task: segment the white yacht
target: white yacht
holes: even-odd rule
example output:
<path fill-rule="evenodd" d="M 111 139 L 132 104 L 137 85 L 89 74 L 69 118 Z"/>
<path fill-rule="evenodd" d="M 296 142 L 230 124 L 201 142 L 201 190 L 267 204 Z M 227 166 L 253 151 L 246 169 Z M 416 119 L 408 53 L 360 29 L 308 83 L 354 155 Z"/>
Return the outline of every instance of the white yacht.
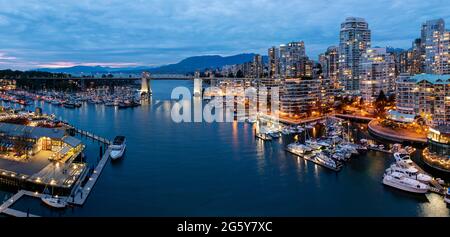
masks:
<path fill-rule="evenodd" d="M 401 173 L 397 172 L 392 172 L 390 173 L 386 172 L 383 178 L 383 184 L 405 191 L 414 193 L 418 193 L 423 194 L 428 192 L 429 190 L 429 186 L 414 179 L 412 179 Z"/>
<path fill-rule="evenodd" d="M 407 167 L 394 163 L 386 170 L 388 173 L 392 172 L 396 172 L 401 173 L 408 177 L 424 183 L 428 183 L 432 181 L 432 177 L 426 174 L 419 172 L 419 170 L 412 166 L 407 166 Z"/>
<path fill-rule="evenodd" d="M 299 144 L 293 143 L 287 146 L 288 151 L 289 151 L 296 154 L 301 155 L 312 152 L 312 149 L 309 147 L 303 144 Z"/>
<path fill-rule="evenodd" d="M 414 162 L 413 162 L 408 154 L 400 153 L 394 153 L 394 157 L 396 162 L 401 165 L 406 166 L 410 166 L 414 165 Z"/>
<path fill-rule="evenodd" d="M 346 150 L 352 154 L 356 155 L 360 154 L 359 153 L 355 145 L 356 144 L 344 144 L 340 146 L 342 149 Z"/>
<path fill-rule="evenodd" d="M 333 169 L 338 169 L 338 167 L 335 161 L 330 158 L 324 154 L 322 153 L 318 153 L 316 156 L 316 160 L 320 163 L 324 165 Z"/>
<path fill-rule="evenodd" d="M 444 198 L 444 201 L 448 204 L 450 204 L 450 188 L 448 188 L 447 192 Z"/>
<path fill-rule="evenodd" d="M 126 147 L 126 140 L 124 136 L 116 136 L 114 140 L 112 145 L 110 146 L 111 148 L 110 157 L 114 160 L 118 159 L 122 157 L 125 151 Z"/>
<path fill-rule="evenodd" d="M 67 205 L 67 203 L 65 199 L 55 196 L 56 197 L 48 196 L 44 196 L 42 197 L 41 198 L 42 202 L 43 202 L 48 205 L 55 208 L 65 208 Z"/>
<path fill-rule="evenodd" d="M 315 150 L 319 150 L 323 147 L 316 142 L 318 141 L 310 140 L 306 140 L 305 142 L 307 146 L 308 146 Z"/>

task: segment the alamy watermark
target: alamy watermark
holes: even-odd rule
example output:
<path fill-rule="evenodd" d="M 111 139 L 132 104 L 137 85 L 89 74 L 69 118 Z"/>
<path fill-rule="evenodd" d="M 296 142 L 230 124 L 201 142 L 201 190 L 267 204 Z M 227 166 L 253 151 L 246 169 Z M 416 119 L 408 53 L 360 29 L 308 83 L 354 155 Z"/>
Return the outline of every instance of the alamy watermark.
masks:
<path fill-rule="evenodd" d="M 210 87 L 206 88 L 201 92 L 196 92 L 194 97 L 188 87 L 177 87 L 172 90 L 171 99 L 175 101 L 171 109 L 171 117 L 173 121 L 177 123 L 198 122 L 232 122 L 236 121 L 243 122 L 249 120 L 254 121 L 260 116 L 270 116 L 272 120 L 278 120 L 280 104 L 279 87 L 274 87 L 270 88 L 264 87 L 249 87 L 245 88 L 231 87 L 222 88 L 216 87 Z"/>

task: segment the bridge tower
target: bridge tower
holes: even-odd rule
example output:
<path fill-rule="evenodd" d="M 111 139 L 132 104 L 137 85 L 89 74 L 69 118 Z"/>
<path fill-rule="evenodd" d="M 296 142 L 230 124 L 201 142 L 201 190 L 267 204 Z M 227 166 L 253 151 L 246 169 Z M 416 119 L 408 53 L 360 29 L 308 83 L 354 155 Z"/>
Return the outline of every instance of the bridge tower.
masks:
<path fill-rule="evenodd" d="M 145 70 L 142 74 L 141 81 L 141 88 L 139 92 L 140 92 L 141 97 L 145 97 L 144 96 L 148 97 L 153 94 L 151 89 L 150 82 L 151 76 L 149 72 L 145 72 Z"/>
<path fill-rule="evenodd" d="M 202 81 L 200 77 L 200 73 L 197 71 L 196 73 L 195 71 L 194 82 L 194 87 L 193 91 L 194 97 L 201 97 L 202 93 Z"/>

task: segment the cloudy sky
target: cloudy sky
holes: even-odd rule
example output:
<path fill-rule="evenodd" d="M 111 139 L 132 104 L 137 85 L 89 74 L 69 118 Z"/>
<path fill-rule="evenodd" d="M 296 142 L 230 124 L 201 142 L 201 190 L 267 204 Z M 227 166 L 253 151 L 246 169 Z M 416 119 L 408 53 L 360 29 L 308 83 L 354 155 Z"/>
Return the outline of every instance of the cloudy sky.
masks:
<path fill-rule="evenodd" d="M 177 62 L 185 57 L 210 54 L 231 55 L 245 52 L 266 53 L 268 47 L 291 41 L 304 40 L 310 57 L 315 58 L 329 46 L 337 44 L 340 24 L 347 16 L 364 17 L 369 23 L 372 34 L 373 45 L 407 48 L 411 46 L 411 41 L 419 36 L 420 24 L 427 19 L 444 18 L 450 24 L 450 4 L 445 0 L 307 0 L 137 0 L 0 0 L 0 68 L 27 69 L 41 67 L 57 67 L 79 65 L 100 65 L 118 67 L 146 65 L 159 65 Z"/>

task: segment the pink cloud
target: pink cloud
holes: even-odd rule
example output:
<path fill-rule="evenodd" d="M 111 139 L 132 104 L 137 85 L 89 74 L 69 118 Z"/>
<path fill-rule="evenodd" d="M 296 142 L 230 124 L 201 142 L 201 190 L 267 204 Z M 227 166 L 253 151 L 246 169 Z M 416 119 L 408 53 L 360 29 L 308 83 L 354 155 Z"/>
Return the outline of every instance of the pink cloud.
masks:
<path fill-rule="evenodd" d="M 113 62 L 109 63 L 97 62 L 79 63 L 73 62 L 67 62 L 61 61 L 63 62 L 53 62 L 41 64 L 38 64 L 38 67 L 43 68 L 65 68 L 77 66 L 95 66 L 110 67 L 114 68 L 129 67 L 139 66 L 141 64 L 135 63 L 123 63 L 119 62 L 117 63 Z"/>
<path fill-rule="evenodd" d="M 9 56 L 5 53 L 4 52 L 0 52 L 0 60 L 15 60 L 18 58 L 11 56 Z"/>

